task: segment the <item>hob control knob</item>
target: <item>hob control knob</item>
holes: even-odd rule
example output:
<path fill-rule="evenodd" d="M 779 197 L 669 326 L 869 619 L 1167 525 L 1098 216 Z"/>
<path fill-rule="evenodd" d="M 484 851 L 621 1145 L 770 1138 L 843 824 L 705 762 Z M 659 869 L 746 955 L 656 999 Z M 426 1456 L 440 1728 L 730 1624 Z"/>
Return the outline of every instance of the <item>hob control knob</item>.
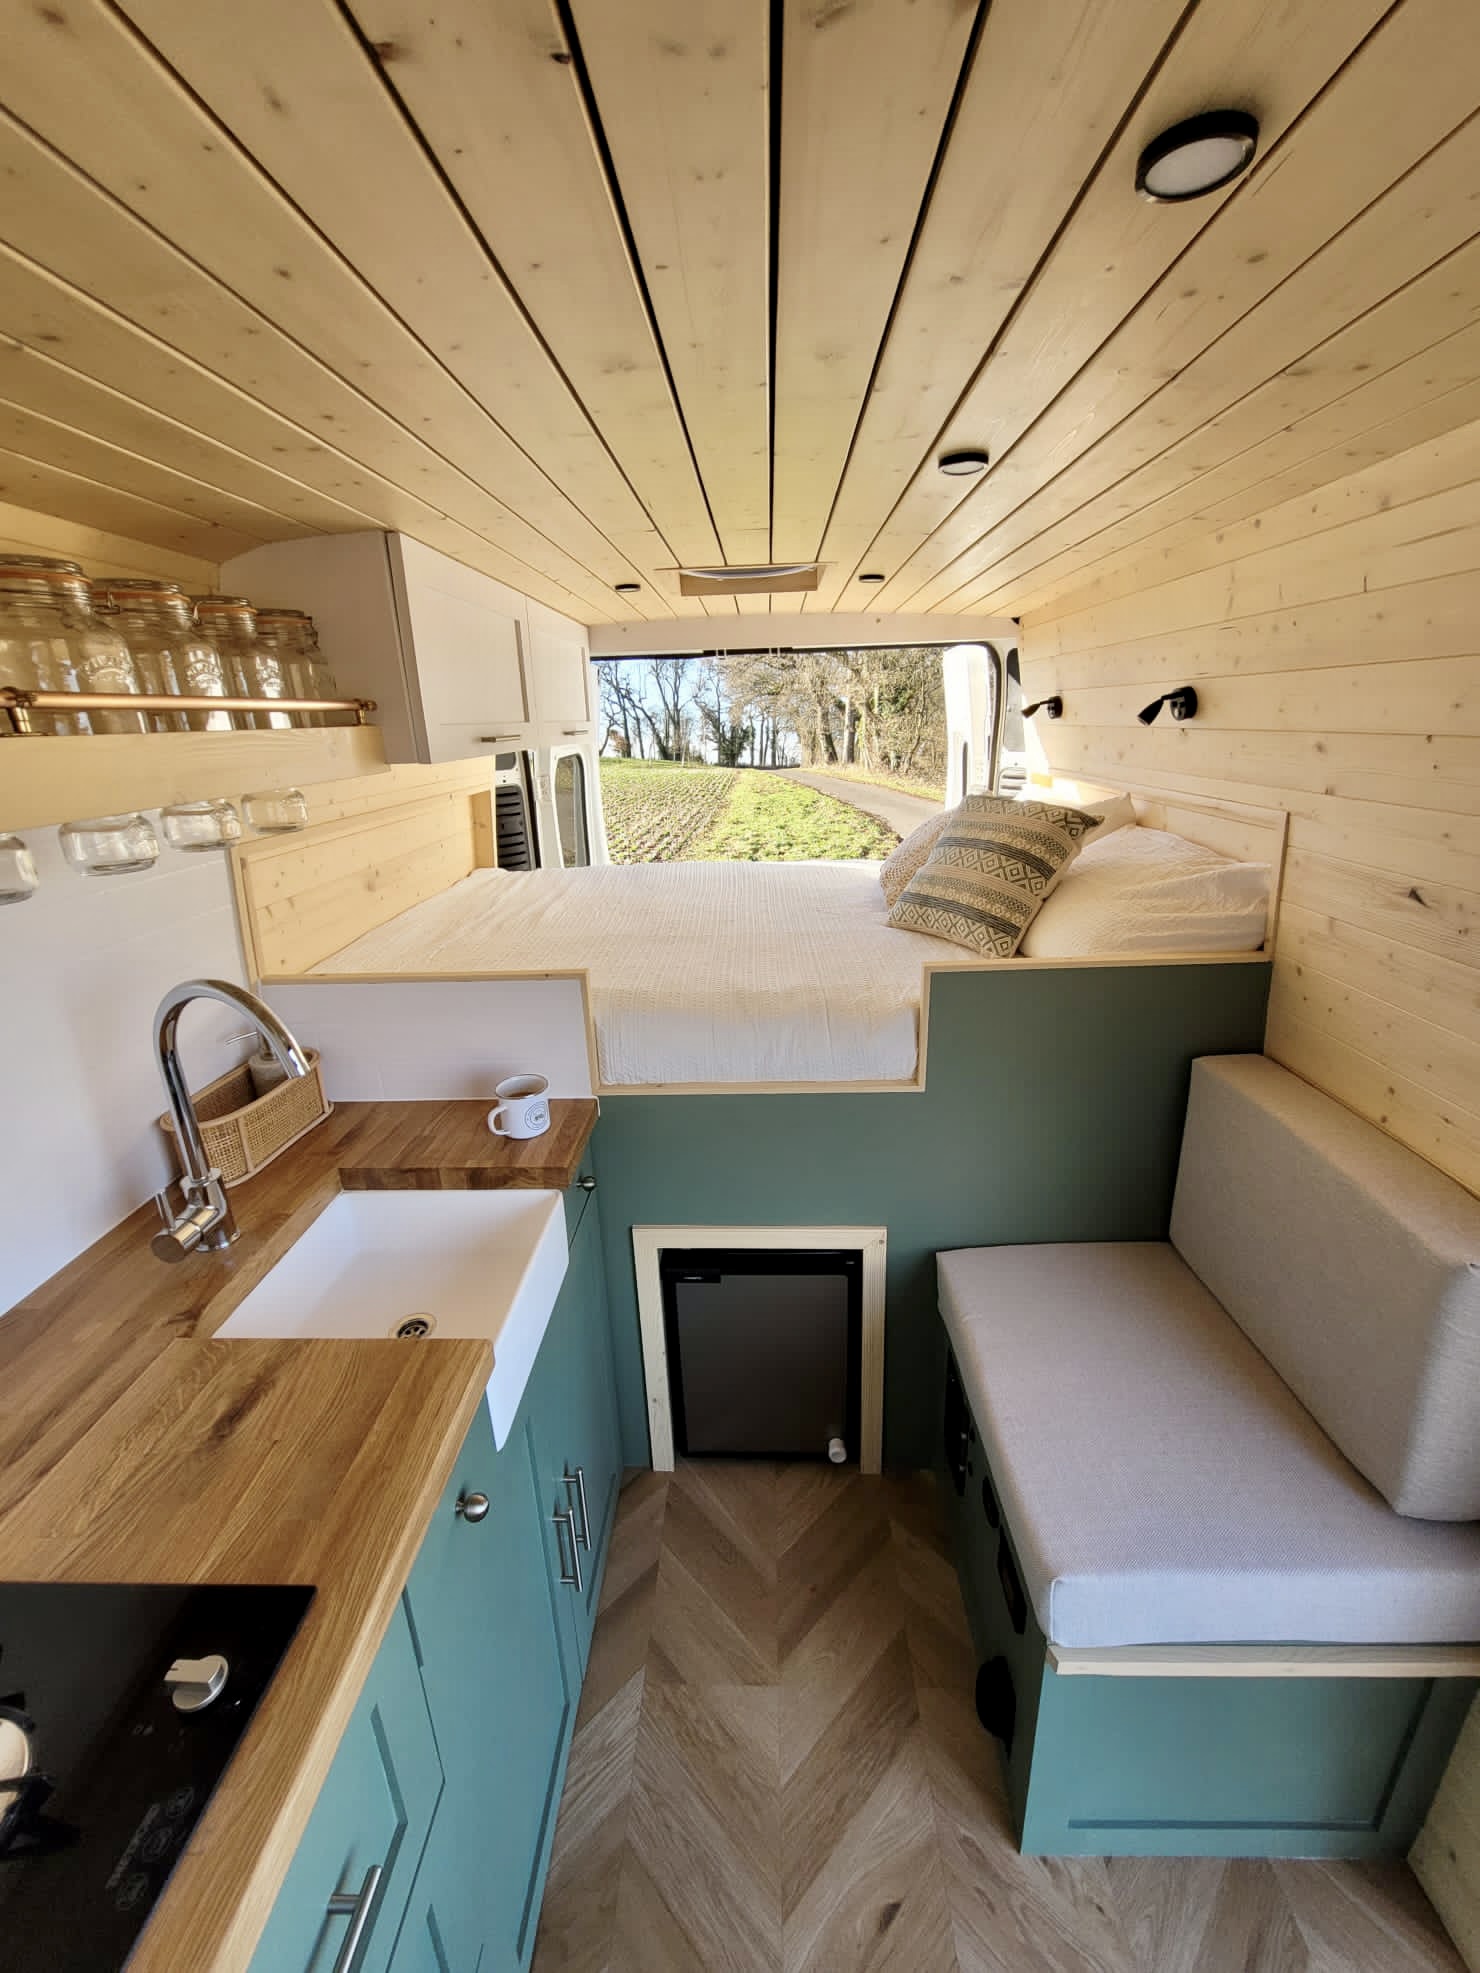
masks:
<path fill-rule="evenodd" d="M 183 1658 L 173 1661 L 165 1675 L 165 1686 L 170 1691 L 175 1708 L 184 1713 L 194 1713 L 211 1705 L 225 1688 L 229 1668 L 226 1659 L 217 1653 L 197 1659 Z"/>

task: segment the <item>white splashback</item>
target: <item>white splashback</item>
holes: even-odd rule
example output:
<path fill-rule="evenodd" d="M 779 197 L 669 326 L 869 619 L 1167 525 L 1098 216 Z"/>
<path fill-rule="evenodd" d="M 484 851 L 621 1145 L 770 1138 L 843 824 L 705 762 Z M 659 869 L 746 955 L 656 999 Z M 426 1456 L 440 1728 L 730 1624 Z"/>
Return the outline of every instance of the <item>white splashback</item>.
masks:
<path fill-rule="evenodd" d="M 64 863 L 54 827 L 19 831 L 36 856 L 42 887 L 28 902 L 0 908 L 0 1029 L 6 1045 L 0 1092 L 0 1313 L 7 1309 L 156 1191 L 173 1169 L 156 1120 L 165 1103 L 152 1048 L 152 1016 L 163 991 L 182 979 L 207 975 L 240 984 L 244 976 L 225 857 L 162 850 L 152 871 L 105 878 L 80 875 Z M 245 1048 L 222 1040 L 236 1026 L 227 1010 L 204 1002 L 186 1013 L 181 1026 L 186 1073 L 197 1087 L 242 1058 Z"/>
<path fill-rule="evenodd" d="M 269 987 L 265 996 L 289 1027 L 320 1051 L 326 1089 L 332 1098 L 347 1100 L 447 1100 L 471 1097 L 493 1101 L 497 1081 L 525 1070 L 545 1075 L 555 1097 L 588 1097 L 592 1089 L 582 995 L 578 980 L 516 980 L 301 984 Z"/>

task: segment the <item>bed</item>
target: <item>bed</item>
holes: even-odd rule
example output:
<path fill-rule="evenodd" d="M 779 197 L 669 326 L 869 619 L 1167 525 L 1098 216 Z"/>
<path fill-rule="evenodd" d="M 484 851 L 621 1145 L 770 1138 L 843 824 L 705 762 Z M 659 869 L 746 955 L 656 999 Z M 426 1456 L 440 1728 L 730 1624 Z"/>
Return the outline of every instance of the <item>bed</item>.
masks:
<path fill-rule="evenodd" d="M 237 854 L 244 939 L 258 979 L 338 982 L 579 978 L 582 983 L 597 1090 L 923 1086 L 930 978 L 937 973 L 1041 966 L 1186 963 L 1207 958 L 1210 947 L 1179 941 L 1179 919 L 1169 919 L 1134 952 L 1109 953 L 1075 943 L 1084 914 L 1060 908 L 1070 929 L 1038 955 L 1007 961 L 984 959 L 938 939 L 889 927 L 876 863 L 676 864 L 515 873 L 493 868 L 486 819 L 467 795 L 455 790 L 430 802 L 343 820 L 289 842 L 251 844 Z M 1138 804 L 1138 821 L 1167 841 L 1196 828 L 1209 863 L 1229 857 L 1277 872 L 1284 817 L 1212 804 L 1195 808 L 1149 800 Z M 1261 890 L 1258 921 L 1229 960 L 1261 959 L 1273 883 Z M 1082 855 L 1087 880 L 1096 860 Z"/>

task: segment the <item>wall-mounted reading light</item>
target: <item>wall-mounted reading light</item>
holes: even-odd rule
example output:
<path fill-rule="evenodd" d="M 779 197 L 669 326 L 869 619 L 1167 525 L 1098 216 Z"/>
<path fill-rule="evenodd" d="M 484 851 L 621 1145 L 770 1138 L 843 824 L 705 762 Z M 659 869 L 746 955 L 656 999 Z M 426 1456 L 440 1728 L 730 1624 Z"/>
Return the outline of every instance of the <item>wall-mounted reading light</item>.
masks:
<path fill-rule="evenodd" d="M 868 572 L 859 574 L 858 579 L 859 583 L 874 585 L 883 583 L 886 579 L 882 572 Z"/>
<path fill-rule="evenodd" d="M 1149 725 L 1155 721 L 1163 706 L 1167 707 L 1173 719 L 1180 722 L 1194 718 L 1198 710 L 1198 696 L 1194 688 L 1185 686 L 1169 692 L 1142 709 L 1137 715 L 1141 723 Z"/>
<path fill-rule="evenodd" d="M 1025 718 L 1031 718 L 1041 710 L 1052 720 L 1056 720 L 1063 716 L 1063 701 L 1061 696 L 1056 695 L 1023 707 L 1021 715 Z"/>
<path fill-rule="evenodd" d="M 1176 203 L 1204 196 L 1226 185 L 1248 168 L 1254 157 L 1259 131 L 1258 121 L 1245 111 L 1224 109 L 1206 112 L 1172 126 L 1151 141 L 1141 153 L 1135 176 L 1136 191 L 1153 202 Z"/>
<path fill-rule="evenodd" d="M 940 472 L 948 476 L 972 476 L 986 469 L 990 462 L 986 449 L 965 449 L 947 452 L 938 457 L 937 466 Z"/>
<path fill-rule="evenodd" d="M 622 595 L 639 593 L 642 584 L 635 581 L 624 581 L 614 585 L 615 593 Z"/>

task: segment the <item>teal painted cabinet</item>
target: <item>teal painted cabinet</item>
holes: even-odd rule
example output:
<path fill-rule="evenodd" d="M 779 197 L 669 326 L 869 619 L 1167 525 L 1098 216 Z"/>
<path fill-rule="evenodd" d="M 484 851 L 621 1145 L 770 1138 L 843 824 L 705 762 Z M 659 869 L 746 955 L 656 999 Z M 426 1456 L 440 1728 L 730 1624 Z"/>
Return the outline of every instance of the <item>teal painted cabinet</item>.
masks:
<path fill-rule="evenodd" d="M 384 1973 L 444 1781 L 406 1614 L 397 1609 L 253 1959 L 253 1973 L 329 1973 L 340 1965 L 353 1928 L 361 1927 L 351 1962 L 355 1973 Z"/>
<path fill-rule="evenodd" d="M 619 1483 L 619 1430 L 597 1208 L 590 1193 L 574 1187 L 565 1200 L 570 1248 L 566 1277 L 508 1442 L 497 1450 L 485 1406 L 479 1406 L 389 1632 L 253 1962 L 255 1973 L 332 1973 L 352 1920 L 328 1912 L 328 1899 L 358 1893 L 373 1863 L 383 1871 L 352 1973 L 521 1973 L 529 1961 Z"/>
<path fill-rule="evenodd" d="M 1054 1855 L 1188 1855 L 1356 1858 L 1405 1853 L 1421 1822 L 1477 1685 L 1473 1679 L 1062 1676 L 1047 1662 L 1047 1643 L 1024 1591 L 1020 1559 L 966 1395 L 948 1352 L 936 1467 L 980 1667 L 976 1697 L 983 1725 L 1000 1743 L 1016 1830 L 1024 1853 Z"/>

